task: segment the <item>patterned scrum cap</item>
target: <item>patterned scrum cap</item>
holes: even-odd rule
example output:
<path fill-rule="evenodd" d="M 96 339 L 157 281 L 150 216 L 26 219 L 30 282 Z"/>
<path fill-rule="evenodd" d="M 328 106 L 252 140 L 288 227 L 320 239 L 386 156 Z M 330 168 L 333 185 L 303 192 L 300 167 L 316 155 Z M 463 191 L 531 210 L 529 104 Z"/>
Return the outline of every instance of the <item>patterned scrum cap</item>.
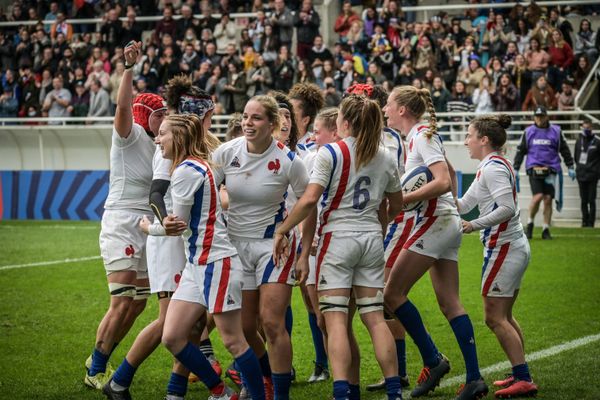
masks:
<path fill-rule="evenodd" d="M 133 112 L 134 122 L 140 125 L 148 132 L 150 132 L 149 121 L 151 115 L 155 112 L 167 109 L 166 103 L 160 95 L 149 93 L 142 93 L 137 95 L 133 102 Z"/>
<path fill-rule="evenodd" d="M 346 95 L 356 94 L 357 95 L 364 95 L 369 98 L 372 96 L 373 90 L 373 86 L 372 86 L 368 84 L 354 84 L 346 89 Z"/>
<path fill-rule="evenodd" d="M 202 98 L 185 95 L 180 98 L 178 110 L 179 114 L 194 114 L 202 118 L 210 111 L 214 109 L 215 105 L 211 98 Z"/>

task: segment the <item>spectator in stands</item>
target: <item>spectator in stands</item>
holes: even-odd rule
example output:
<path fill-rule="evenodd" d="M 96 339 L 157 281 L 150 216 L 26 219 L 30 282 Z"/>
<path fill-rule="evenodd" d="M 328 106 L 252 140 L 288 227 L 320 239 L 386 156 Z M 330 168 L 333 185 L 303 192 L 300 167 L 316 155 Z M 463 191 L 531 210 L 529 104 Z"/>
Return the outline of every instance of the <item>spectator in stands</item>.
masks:
<path fill-rule="evenodd" d="M 430 41 L 429 36 L 423 35 L 418 41 L 416 47 L 416 55 L 415 68 L 417 76 L 421 78 L 424 76 L 426 70 L 433 69 L 436 67 L 436 55 Z"/>
<path fill-rule="evenodd" d="M 433 86 L 431 92 L 431 96 L 436 113 L 447 112 L 447 104 L 451 97 L 451 93 L 447 90 L 441 77 L 436 76 L 433 81 Z"/>
<path fill-rule="evenodd" d="M 326 107 L 337 107 L 342 100 L 341 94 L 337 91 L 335 87 L 335 83 L 332 77 L 326 77 L 324 80 L 324 88 L 323 92 L 325 104 Z"/>
<path fill-rule="evenodd" d="M 344 93 L 348 87 L 349 87 L 353 84 L 355 72 L 354 71 L 354 63 L 350 60 L 345 60 L 340 68 L 336 72 L 334 79 L 336 84 L 336 90 L 341 93 Z"/>
<path fill-rule="evenodd" d="M 289 58 L 289 50 L 287 46 L 282 45 L 279 50 L 278 58 L 275 64 L 275 85 L 274 89 L 287 93 L 291 88 L 293 84 L 295 69 L 292 62 Z"/>
<path fill-rule="evenodd" d="M 373 79 L 374 85 L 377 85 L 384 84 L 382 83 L 388 79 L 382 74 L 381 69 L 377 63 L 373 62 L 372 62 L 368 64 L 368 68 L 367 77 L 371 77 Z"/>
<path fill-rule="evenodd" d="M 208 2 L 201 2 L 201 17 L 200 17 L 198 29 L 208 29 L 213 33 L 216 26 L 220 21 L 218 18 L 212 17 L 212 9 Z"/>
<path fill-rule="evenodd" d="M 260 54 L 256 53 L 252 45 L 249 45 L 241 48 L 243 48 L 242 64 L 242 68 L 243 72 L 247 72 L 254 64 L 256 60 L 259 55 Z"/>
<path fill-rule="evenodd" d="M 591 71 L 591 65 L 588 57 L 584 54 L 577 56 L 577 64 L 573 73 L 573 76 L 575 80 L 575 87 L 580 88 Z"/>
<path fill-rule="evenodd" d="M 501 64 L 505 70 L 509 70 L 514 66 L 516 57 L 519 53 L 518 47 L 516 41 L 510 41 L 507 46 L 507 50 L 501 57 Z"/>
<path fill-rule="evenodd" d="M 90 105 L 88 113 L 88 117 L 93 118 L 98 117 L 111 116 L 111 108 L 109 95 L 107 91 L 102 87 L 102 83 L 98 80 L 93 80 L 90 87 Z M 89 120 L 85 122 L 88 124 L 97 123 L 102 124 L 107 122 L 94 122 L 93 120 Z"/>
<path fill-rule="evenodd" d="M 124 63 L 121 58 L 115 65 L 114 72 L 110 76 L 109 81 L 109 85 L 108 89 L 110 93 L 110 99 L 112 105 L 116 106 L 118 89 L 120 85 L 125 69 Z"/>
<path fill-rule="evenodd" d="M 483 77 L 487 74 L 485 70 L 481 65 L 480 59 L 477 55 L 472 55 L 469 63 L 469 67 L 461 72 L 458 79 L 462 80 L 466 85 L 466 93 L 470 96 L 479 85 Z"/>
<path fill-rule="evenodd" d="M 365 35 L 370 38 L 374 32 L 374 26 L 378 19 L 376 8 L 372 6 L 366 7 L 366 12 L 363 18 L 363 24 Z"/>
<path fill-rule="evenodd" d="M 364 32 L 362 21 L 357 21 L 353 21 L 347 34 L 346 33 L 346 38 L 345 43 L 351 46 L 359 46 L 359 48 L 364 48 L 364 43 L 369 41 L 369 38 L 373 39 L 373 36 L 367 36 Z M 381 32 L 383 32 L 383 26 L 379 24 Z"/>
<path fill-rule="evenodd" d="M 538 77 L 545 74 L 550 61 L 550 57 L 548 53 L 540 47 L 540 40 L 536 37 L 532 37 L 530 40 L 530 49 L 525 53 L 525 57 L 527 62 L 528 69 L 532 72 L 532 80 L 536 81 Z"/>
<path fill-rule="evenodd" d="M 317 83 L 320 87 L 324 89 L 325 87 L 325 81 L 329 78 L 334 79 L 335 75 L 334 61 L 333 60 L 325 60 L 321 73 L 320 77 L 318 78 L 317 79 Z"/>
<path fill-rule="evenodd" d="M 563 82 L 561 86 L 562 90 L 556 94 L 557 100 L 557 104 L 558 110 L 563 111 L 569 111 L 574 110 L 575 98 L 578 92 L 577 89 L 574 89 L 573 86 L 575 82 L 573 78 L 569 76 Z"/>
<path fill-rule="evenodd" d="M 106 13 L 105 18 L 105 22 L 101 27 L 100 31 L 104 45 L 108 48 L 111 53 L 113 53 L 116 46 L 127 44 L 122 42 L 123 28 L 122 22 L 118 20 L 119 16 L 116 9 L 112 8 Z"/>
<path fill-rule="evenodd" d="M 0 71 L 8 69 L 13 69 L 15 66 L 15 59 L 14 54 L 15 48 L 11 39 L 7 38 L 3 30 L 0 28 Z"/>
<path fill-rule="evenodd" d="M 565 40 L 571 48 L 575 48 L 572 40 L 571 35 L 574 32 L 572 24 L 562 16 L 560 14 L 560 10 L 557 8 L 552 8 L 550 11 L 549 18 L 548 22 L 551 28 L 560 30 Z"/>
<path fill-rule="evenodd" d="M 591 27 L 591 23 L 589 19 L 585 18 L 581 20 L 580 25 L 579 31 L 576 36 L 575 49 L 575 54 L 580 55 L 585 54 L 590 61 L 590 65 L 594 63 L 598 55 L 597 40 L 597 32 L 593 31 Z"/>
<path fill-rule="evenodd" d="M 475 89 L 472 96 L 472 102 L 475 106 L 475 110 L 474 110 L 476 114 L 486 114 L 490 113 L 494 111 L 492 100 L 492 93 L 496 91 L 495 84 L 491 81 L 490 77 L 486 75 L 482 77 L 478 88 Z"/>
<path fill-rule="evenodd" d="M 517 89 L 519 94 L 517 104 L 517 109 L 521 109 L 521 105 L 525 98 L 529 89 L 530 89 L 532 81 L 532 75 L 531 71 L 527 67 L 526 60 L 523 54 L 518 54 L 515 59 L 515 64 L 510 72 L 511 76 L 511 80 L 514 84 Z"/>
<path fill-rule="evenodd" d="M 509 42 L 515 39 L 515 36 L 510 26 L 505 25 L 504 16 L 501 14 L 495 14 L 495 21 L 485 33 L 483 40 L 484 45 L 488 47 L 490 57 L 502 57 L 506 51 Z"/>
<path fill-rule="evenodd" d="M 222 75 L 222 67 L 218 64 L 212 67 L 211 75 L 208 79 L 205 88 L 205 90 L 216 100 L 222 101 L 229 100 L 225 98 L 228 96 L 224 91 L 224 87 L 227 83 L 227 77 Z"/>
<path fill-rule="evenodd" d="M 250 97 L 257 95 L 266 94 L 271 89 L 273 82 L 272 76 L 270 68 L 266 64 L 262 55 L 258 55 L 252 67 L 247 72 L 247 78 L 246 82 L 248 87 L 247 94 Z"/>
<path fill-rule="evenodd" d="M 57 18 L 59 11 L 59 9 L 58 2 L 54 1 L 53 0 L 50 4 L 50 8 L 49 12 L 45 15 L 44 20 L 47 21 L 55 21 Z M 45 28 L 46 32 L 49 33 L 51 29 L 52 25 L 46 25 Z"/>
<path fill-rule="evenodd" d="M 550 61 L 548 69 L 548 80 L 551 86 L 556 87 L 561 87 L 563 81 L 566 77 L 574 61 L 574 56 L 573 51 L 569 44 L 565 41 L 561 31 L 556 29 L 551 32 L 550 44 L 548 51 L 550 57 Z"/>
<path fill-rule="evenodd" d="M 301 59 L 297 62 L 296 73 L 294 79 L 294 83 L 315 83 L 316 81 L 314 74 L 312 70 L 305 60 Z"/>
<path fill-rule="evenodd" d="M 415 76 L 415 71 L 412 66 L 412 62 L 409 60 L 405 60 L 402 64 L 394 81 L 395 86 L 409 85 L 413 80 Z"/>
<path fill-rule="evenodd" d="M 51 47 L 47 47 L 42 50 L 42 56 L 38 64 L 34 65 L 34 71 L 37 73 L 45 69 L 49 69 L 53 77 L 58 69 L 58 61 L 54 57 L 53 52 Z"/>
<path fill-rule="evenodd" d="M 245 105 L 248 100 L 247 93 L 246 76 L 244 72 L 241 70 L 239 65 L 233 62 L 229 62 L 228 65 L 227 83 L 224 87 L 224 93 L 229 95 L 225 106 L 227 113 L 239 112 L 243 112 Z"/>
<path fill-rule="evenodd" d="M 100 61 L 102 65 L 102 69 L 106 72 L 109 73 L 111 69 L 110 62 L 103 57 L 101 47 L 95 46 L 92 50 L 91 54 L 87 61 L 86 69 L 85 70 L 86 74 L 90 74 L 94 70 L 96 62 Z"/>
<path fill-rule="evenodd" d="M 178 60 L 174 54 L 174 46 L 168 46 L 163 49 L 162 55 L 159 59 L 159 67 L 158 71 L 159 81 L 159 86 L 163 86 L 172 78 L 180 73 L 179 65 Z"/>
<path fill-rule="evenodd" d="M 44 101 L 48 93 L 53 90 L 53 79 L 51 71 L 48 69 L 44 69 L 41 74 L 41 80 L 39 84 L 39 104 L 43 104 Z"/>
<path fill-rule="evenodd" d="M 90 94 L 85 88 L 83 80 L 78 80 L 75 84 L 74 90 L 73 90 L 71 102 L 67 109 L 72 117 L 85 117 L 88 115 L 90 102 Z"/>
<path fill-rule="evenodd" d="M 486 70 L 487 75 L 490 76 L 491 82 L 495 85 L 497 84 L 498 80 L 502 74 L 506 71 L 502 62 L 499 57 L 492 57 L 489 61 Z"/>
<path fill-rule="evenodd" d="M 257 52 L 260 50 L 260 44 L 261 38 L 264 33 L 265 27 L 268 23 L 264 11 L 260 10 L 256 12 L 256 18 L 249 25 L 249 35 L 252 41 L 253 46 Z"/>
<path fill-rule="evenodd" d="M 471 98 L 466 91 L 466 85 L 462 80 L 457 80 L 454 85 L 452 95 L 447 104 L 447 110 L 450 114 L 454 112 L 458 113 L 473 112 L 473 104 Z M 463 132 L 466 131 L 466 125 L 460 124 L 452 125 L 451 130 L 451 140 L 456 141 L 461 141 L 465 138 L 458 134 L 459 131 Z M 466 117 L 462 116 L 456 116 L 451 118 L 451 121 L 456 122 L 466 122 Z"/>
<path fill-rule="evenodd" d="M 383 22 L 384 28 L 384 32 L 391 45 L 395 47 L 398 47 L 400 43 L 402 30 L 401 24 L 403 19 L 401 10 L 396 1 L 388 1 L 387 6 L 382 8 L 382 12 L 379 19 Z"/>
<path fill-rule="evenodd" d="M 536 109 L 540 106 L 544 107 L 546 109 L 556 109 L 557 101 L 555 93 L 548 83 L 546 77 L 543 75 L 538 77 L 531 89 L 528 92 L 522 106 L 522 111 L 532 111 Z"/>
<path fill-rule="evenodd" d="M 324 45 L 322 36 L 319 35 L 314 38 L 313 46 L 309 52 L 307 58 L 307 60 L 317 80 L 321 79 L 323 70 L 323 65 L 326 60 L 333 60 L 333 56 L 329 49 Z"/>
<path fill-rule="evenodd" d="M 110 77 L 108 73 L 103 69 L 104 64 L 100 59 L 94 62 L 92 71 L 88 75 L 85 85 L 88 90 L 94 80 L 100 81 L 103 88 L 109 88 L 110 84 Z"/>
<path fill-rule="evenodd" d="M 205 48 L 204 52 L 203 61 L 207 60 L 211 62 L 211 65 L 219 65 L 221 61 L 221 56 L 217 54 L 216 49 L 216 44 L 214 43 L 208 43 Z"/>
<path fill-rule="evenodd" d="M 21 117 L 25 116 L 29 107 L 39 108 L 39 89 L 36 82 L 35 76 L 34 76 L 30 67 L 26 65 L 20 71 L 20 76 L 19 80 L 20 92 L 19 104 L 20 104 L 19 116 Z"/>
<path fill-rule="evenodd" d="M 491 98 L 494 110 L 497 112 L 504 112 L 517 111 L 518 107 L 517 102 L 519 94 L 517 89 L 511 81 L 510 73 L 504 72 L 499 79 L 496 89 L 493 93 Z"/>
<path fill-rule="evenodd" d="M 127 45 L 126 44 L 132 41 L 141 41 L 143 29 L 140 23 L 136 21 L 136 12 L 132 9 L 128 9 L 126 16 L 127 20 L 123 22 L 121 34 L 121 44 Z"/>
<path fill-rule="evenodd" d="M 185 37 L 189 28 L 191 28 L 198 36 L 201 32 L 199 29 L 200 22 L 193 15 L 193 11 L 189 4 L 183 4 L 180 10 L 181 14 L 181 18 L 176 21 L 176 31 L 174 36 L 176 41 L 182 41 Z"/>
<path fill-rule="evenodd" d="M 196 51 L 193 45 L 189 43 L 185 45 L 185 50 L 182 56 L 179 64 L 179 68 L 182 73 L 186 74 L 190 74 L 194 71 L 198 69 L 200 65 L 200 57 Z"/>
<path fill-rule="evenodd" d="M 275 29 L 275 33 L 279 40 L 280 45 L 286 46 L 290 51 L 293 37 L 294 18 L 290 10 L 285 5 L 284 0 L 274 0 L 275 9 L 270 18 L 270 23 Z"/>
<path fill-rule="evenodd" d="M 581 201 L 582 221 L 582 227 L 588 227 L 593 228 L 595 224 L 596 216 L 597 185 L 600 177 L 600 138 L 593 133 L 593 127 L 592 122 L 589 118 L 584 118 L 582 126 L 582 131 L 576 140 L 574 151 L 574 156 L 576 164 L 576 175 L 579 187 Z"/>
<path fill-rule="evenodd" d="M 456 49 L 456 53 L 460 56 L 460 63 L 458 69 L 461 71 L 463 71 L 469 67 L 470 60 L 472 56 L 479 57 L 476 52 L 475 45 L 475 41 L 474 37 L 469 35 L 464 40 L 464 44 Z"/>
<path fill-rule="evenodd" d="M 548 46 L 548 42 L 550 38 L 550 28 L 547 22 L 546 17 L 542 15 L 535 25 L 531 32 L 531 37 L 536 38 L 539 42 L 541 49 L 546 49 Z"/>
<path fill-rule="evenodd" d="M 303 0 L 300 11 L 294 16 L 294 24 L 297 28 L 297 54 L 298 58 L 303 59 L 307 57 L 309 51 L 313 44 L 315 36 L 319 35 L 320 19 L 319 15 L 313 7 L 312 0 Z"/>
<path fill-rule="evenodd" d="M 56 21 L 53 23 L 50 32 L 50 36 L 54 41 L 59 33 L 61 33 L 65 35 L 67 41 L 71 41 L 73 34 L 73 29 L 72 25 L 66 22 L 66 17 L 64 13 L 60 12 L 57 15 Z"/>
<path fill-rule="evenodd" d="M 223 69 L 227 69 L 227 65 L 231 62 L 238 64 L 238 65 L 242 63 L 242 61 L 239 56 L 238 53 L 237 46 L 233 43 L 231 43 L 226 46 L 226 52 L 222 57 L 220 60 L 220 64 L 222 68 Z"/>
<path fill-rule="evenodd" d="M 350 0 L 344 0 L 342 4 L 342 11 L 340 15 L 336 18 L 334 26 L 334 30 L 339 36 L 339 40 L 342 42 L 346 42 L 346 36 L 350 28 L 351 24 L 355 21 L 360 21 L 360 17 L 352 10 L 352 5 Z"/>
<path fill-rule="evenodd" d="M 63 83 L 62 78 L 57 77 L 52 80 L 53 91 L 52 89 L 46 96 L 44 100 L 42 110 L 48 117 L 53 118 L 69 117 L 71 113 L 67 110 L 72 98 L 71 94 L 67 89 L 63 88 Z M 61 121 L 50 121 L 48 125 L 60 125 Z"/>
<path fill-rule="evenodd" d="M 160 45 L 163 35 L 168 34 L 173 38 L 176 34 L 177 26 L 175 21 L 173 18 L 174 11 L 172 5 L 169 4 L 164 6 L 163 13 L 163 18 L 157 22 L 154 30 L 152 38 L 152 42 L 156 45 Z"/>
<path fill-rule="evenodd" d="M 18 111 L 18 99 L 14 95 L 14 90 L 13 86 L 9 84 L 5 84 L 3 87 L 3 91 L 0 97 L 0 118 L 16 118 Z"/>
<path fill-rule="evenodd" d="M 227 52 L 227 46 L 231 43 L 235 43 L 236 37 L 236 30 L 235 25 L 230 19 L 229 14 L 223 14 L 221 17 L 220 23 L 215 27 L 214 34 L 216 41 L 217 50 L 217 54 L 221 55 L 225 55 Z"/>
<path fill-rule="evenodd" d="M 19 42 L 15 48 L 15 52 L 13 55 L 17 68 L 21 68 L 25 65 L 33 66 L 34 46 L 31 40 L 29 30 L 23 27 L 19 32 Z"/>
<path fill-rule="evenodd" d="M 439 52 L 438 70 L 444 82 L 445 87 L 451 86 L 456 79 L 458 67 L 460 62 L 460 56 L 458 53 L 456 43 L 452 34 L 448 34 L 442 43 Z"/>

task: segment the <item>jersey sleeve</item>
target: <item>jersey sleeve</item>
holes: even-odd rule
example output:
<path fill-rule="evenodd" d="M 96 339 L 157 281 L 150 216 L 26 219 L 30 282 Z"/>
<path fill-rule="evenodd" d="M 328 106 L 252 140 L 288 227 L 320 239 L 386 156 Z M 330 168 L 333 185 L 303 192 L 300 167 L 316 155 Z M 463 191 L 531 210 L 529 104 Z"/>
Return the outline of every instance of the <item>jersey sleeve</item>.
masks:
<path fill-rule="evenodd" d="M 117 146 L 122 148 L 126 147 L 135 142 L 139 139 L 142 134 L 146 134 L 144 128 L 137 124 L 133 122 L 130 134 L 125 138 L 121 137 L 116 130 L 116 129 L 113 125 L 112 138 L 113 144 Z"/>
<path fill-rule="evenodd" d="M 224 182 L 225 176 L 224 167 L 225 163 L 224 158 L 224 145 L 220 145 L 212 154 L 212 158 L 213 164 L 211 167 L 213 174 L 216 186 L 218 187 Z"/>
<path fill-rule="evenodd" d="M 153 162 L 153 180 L 164 180 L 171 181 L 171 173 L 172 161 L 164 158 L 161 151 L 159 147 L 157 146 Z"/>
<path fill-rule="evenodd" d="M 425 165 L 429 167 L 429 166 L 433 164 L 441 161 L 445 161 L 445 157 L 443 148 L 441 143 L 438 137 L 434 136 L 428 139 L 423 133 L 416 138 L 416 147 L 417 151 L 421 156 Z"/>
<path fill-rule="evenodd" d="M 290 185 L 296 197 L 300 198 L 304 192 L 308 183 L 309 179 L 307 171 L 303 161 L 299 157 L 295 157 L 292 161 L 291 166 L 289 172 L 289 177 Z"/>
<path fill-rule="evenodd" d="M 175 171 L 172 176 L 171 187 L 171 192 L 174 204 L 191 205 L 194 203 L 194 198 L 197 190 L 205 181 L 205 176 L 199 173 L 192 168 L 181 164 Z"/>
<path fill-rule="evenodd" d="M 461 215 L 466 214 L 476 207 L 478 204 L 478 200 L 476 194 L 477 189 L 476 188 L 476 181 L 474 180 L 466 192 L 461 198 L 457 200 L 458 206 L 458 210 Z"/>
<path fill-rule="evenodd" d="M 314 183 L 318 184 L 323 187 L 326 188 L 330 180 L 331 175 L 333 172 L 333 157 L 331 152 L 325 147 L 321 147 L 319 150 L 315 159 L 309 183 Z"/>
<path fill-rule="evenodd" d="M 504 166 L 500 166 L 495 163 L 490 163 L 484 169 L 483 167 L 482 175 L 484 182 L 490 193 L 494 198 L 507 193 L 512 194 L 513 190 L 511 182 L 511 174 Z"/>

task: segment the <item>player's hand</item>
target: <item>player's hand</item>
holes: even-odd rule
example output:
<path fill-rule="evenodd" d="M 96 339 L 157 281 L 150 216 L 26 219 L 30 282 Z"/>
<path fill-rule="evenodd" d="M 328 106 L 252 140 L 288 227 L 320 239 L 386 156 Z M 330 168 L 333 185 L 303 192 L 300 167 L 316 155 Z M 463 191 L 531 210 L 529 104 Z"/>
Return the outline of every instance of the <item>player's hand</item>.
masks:
<path fill-rule="evenodd" d="M 473 228 L 472 224 L 468 221 L 463 220 L 461 221 L 462 225 L 462 232 L 466 234 L 473 232 L 474 229 Z"/>
<path fill-rule="evenodd" d="M 273 255 L 274 265 L 277 267 L 284 265 L 287 260 L 287 254 L 289 254 L 289 250 L 290 244 L 288 238 L 282 233 L 275 233 L 273 240 Z"/>
<path fill-rule="evenodd" d="M 299 257 L 296 264 L 295 268 L 295 272 L 296 280 L 297 285 L 304 285 L 308 277 L 309 267 L 308 257 Z"/>
<path fill-rule="evenodd" d="M 568 171 L 568 176 L 573 180 L 575 180 L 576 176 L 576 172 L 573 168 L 569 168 Z"/>
<path fill-rule="evenodd" d="M 310 254 L 311 256 L 315 256 L 317 255 L 318 245 L 318 239 L 314 238 L 312 244 Z"/>
<path fill-rule="evenodd" d="M 142 46 L 142 42 L 130 41 L 126 46 L 124 50 L 124 57 L 126 66 L 130 66 L 136 63 L 141 53 Z"/>
<path fill-rule="evenodd" d="M 139 223 L 139 227 L 145 234 L 149 234 L 149 227 L 151 224 L 151 223 L 150 219 L 146 216 L 144 215 L 140 221 Z"/>
<path fill-rule="evenodd" d="M 176 216 L 171 214 L 163 219 L 163 224 L 162 224 L 165 229 L 166 234 L 170 236 L 179 236 L 184 232 L 187 227 L 187 222 L 183 221 Z"/>

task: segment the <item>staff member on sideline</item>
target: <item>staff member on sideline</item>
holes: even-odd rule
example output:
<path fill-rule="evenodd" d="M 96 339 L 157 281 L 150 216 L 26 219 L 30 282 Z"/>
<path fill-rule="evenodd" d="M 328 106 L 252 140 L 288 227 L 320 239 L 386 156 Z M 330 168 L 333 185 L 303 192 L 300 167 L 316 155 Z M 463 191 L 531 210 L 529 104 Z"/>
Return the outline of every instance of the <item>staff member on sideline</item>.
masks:
<path fill-rule="evenodd" d="M 596 208 L 597 186 L 600 175 L 600 138 L 593 133 L 591 120 L 584 117 L 582 127 L 583 131 L 579 136 L 575 144 L 574 155 L 576 162 L 576 172 L 581 201 L 582 221 L 582 227 L 594 227 L 596 216 Z"/>
<path fill-rule="evenodd" d="M 526 166 L 526 171 L 529 176 L 532 198 L 529 207 L 529 213 L 526 230 L 527 239 L 532 239 L 535 216 L 543 199 L 544 206 L 543 215 L 544 220 L 542 234 L 542 239 L 552 239 L 549 229 L 552 215 L 552 200 L 556 195 L 556 189 L 558 185 L 559 191 L 557 203 L 557 209 L 559 213 L 562 208 L 562 174 L 560 157 L 561 155 L 568 168 L 569 177 L 574 180 L 575 178 L 574 162 L 564 136 L 559 126 L 550 124 L 546 109 L 539 105 L 534 112 L 534 124 L 528 127 L 522 137 L 513 163 L 515 171 L 519 170 L 524 156 L 527 155 Z"/>

